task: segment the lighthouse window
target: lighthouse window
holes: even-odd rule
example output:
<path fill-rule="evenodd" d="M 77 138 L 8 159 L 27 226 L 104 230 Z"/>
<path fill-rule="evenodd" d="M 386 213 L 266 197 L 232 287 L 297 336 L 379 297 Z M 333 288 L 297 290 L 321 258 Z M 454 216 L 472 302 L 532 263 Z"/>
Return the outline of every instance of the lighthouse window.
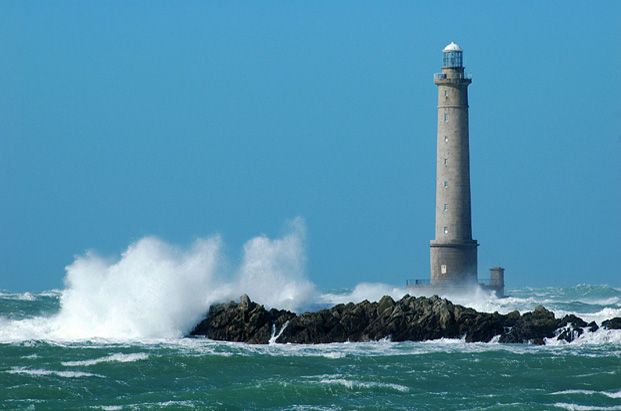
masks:
<path fill-rule="evenodd" d="M 444 233 L 444 234 L 448 234 L 448 227 L 446 226 L 445 225 L 443 229 Z"/>
<path fill-rule="evenodd" d="M 445 99 L 448 99 L 448 90 L 445 90 L 444 93 Z"/>
<path fill-rule="evenodd" d="M 448 137 L 446 136 L 444 136 L 444 139 L 445 143 L 448 143 Z"/>
<path fill-rule="evenodd" d="M 444 211 L 447 211 L 448 209 L 448 204 L 446 203 L 444 203 L 444 208 L 443 206 Z"/>
<path fill-rule="evenodd" d="M 447 267 L 444 263 L 442 266 L 441 264 L 441 272 L 442 274 L 446 274 L 447 272 Z"/>
<path fill-rule="evenodd" d="M 443 188 L 448 188 L 448 181 L 444 181 L 443 186 L 445 187 Z"/>
<path fill-rule="evenodd" d="M 444 158 L 444 164 L 446 167 L 447 163 L 447 158 Z"/>
<path fill-rule="evenodd" d="M 448 121 L 448 114 L 446 111 L 444 114 L 444 122 L 447 123 Z"/>

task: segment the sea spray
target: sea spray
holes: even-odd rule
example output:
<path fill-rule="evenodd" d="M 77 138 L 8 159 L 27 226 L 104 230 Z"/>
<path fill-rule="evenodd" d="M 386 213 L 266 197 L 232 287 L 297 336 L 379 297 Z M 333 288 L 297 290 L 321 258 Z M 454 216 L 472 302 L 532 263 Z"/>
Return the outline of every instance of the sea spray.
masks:
<path fill-rule="evenodd" d="M 204 339 L 183 338 L 162 343 L 129 342 L 121 344 L 92 343 L 52 344 L 44 342 L 30 342 L 26 344 L 0 344 L 0 394 L 3 409 L 27 409 L 33 405 L 38 409 L 223 409 L 292 409 L 291 404 L 301 404 L 297 409 L 385 409 L 387 404 L 394 410 L 429 409 L 473 409 L 556 409 L 554 403 L 575 404 L 574 409 L 608 409 L 621 406 L 620 389 L 619 345 L 542 346 L 503 344 L 465 343 L 459 340 L 440 340 L 417 343 L 374 342 L 306 345 L 275 344 L 262 346 L 216 342 Z"/>
<path fill-rule="evenodd" d="M 507 313 L 514 310 L 522 312 L 531 311 L 538 305 L 543 304 L 555 313 L 557 318 L 561 318 L 567 313 L 576 315 L 588 321 L 595 320 L 599 325 L 604 320 L 621 314 L 621 304 L 617 303 L 602 307 L 601 302 L 609 303 L 602 296 L 612 294 L 613 297 L 621 297 L 621 291 L 605 286 L 592 286 L 589 295 L 581 295 L 582 302 L 572 303 L 573 296 L 579 287 L 549 289 L 514 289 L 510 291 L 512 297 L 499 299 L 489 294 L 486 301 L 484 292 L 481 300 L 452 301 L 456 303 L 472 306 L 479 311 Z M 29 344 L 29 340 L 44 340 L 67 344 L 74 344 L 81 340 L 91 340 L 96 337 L 72 337 L 61 334 L 63 324 L 59 324 L 58 315 L 60 307 L 60 292 L 50 292 L 46 291 L 41 293 L 31 292 L 33 300 L 17 298 L 20 293 L 0 292 L 0 343 L 20 343 Z M 607 344 L 621 344 L 621 331 L 601 328 L 594 333 L 586 332 L 573 342 L 572 346 L 589 346 Z M 378 300 L 374 295 L 345 290 L 338 292 L 328 292 L 317 296 L 317 301 L 321 301 L 321 306 L 330 306 L 345 301 Z M 160 336 L 153 337 L 103 336 L 103 343 L 117 341 L 167 341 L 174 345 L 186 344 L 188 339 L 179 339 L 177 334 L 171 332 L 172 338 Z M 375 289 L 378 295 L 383 295 L 386 286 L 378 284 L 371 287 L 367 284 L 361 287 L 366 290 Z M 410 291 L 394 287 L 393 297 L 399 299 L 399 294 Z M 547 344 L 564 345 L 564 342 L 551 341 Z M 227 297 L 223 300 L 237 299 L 237 297 Z"/>
<path fill-rule="evenodd" d="M 228 262 L 222 252 L 223 242 L 219 235 L 197 240 L 188 247 L 175 246 L 155 237 L 145 237 L 132 244 L 117 258 L 106 258 L 89 251 L 79 256 L 68 266 L 64 289 L 37 293 L 0 292 L 0 301 L 9 312 L 0 311 L 0 342 L 35 340 L 71 341 L 95 339 L 120 340 L 176 339 L 188 333 L 213 303 L 236 300 L 245 292 L 253 300 L 270 308 L 286 309 L 297 312 L 351 302 L 376 301 L 386 294 L 398 300 L 406 294 L 429 297 L 434 291 L 421 288 L 409 288 L 379 283 L 360 283 L 351 290 L 319 292 L 305 274 L 305 229 L 303 220 L 297 217 L 288 224 L 282 236 L 273 238 L 262 235 L 248 240 L 244 245 L 241 260 L 237 264 Z M 621 290 L 603 285 L 580 285 L 568 288 L 510 289 L 508 298 L 497 298 L 494 293 L 476 287 L 457 293 L 439 293 L 455 303 L 484 312 L 532 311 L 537 305 L 543 304 L 559 318 L 567 314 L 576 314 L 585 320 L 598 322 L 621 315 Z M 618 343 L 620 333 L 599 331 L 581 339 L 588 343 L 596 341 Z M 33 307 L 30 315 L 21 308 Z"/>
<path fill-rule="evenodd" d="M 129 246 L 118 261 L 109 261 L 91 252 L 79 257 L 67 267 L 66 286 L 61 298 L 61 309 L 56 319 L 58 336 L 73 338 L 101 337 L 108 338 L 132 338 L 175 337 L 183 335 L 196 321 L 209 305 L 217 288 L 214 277 L 219 257 L 220 241 L 219 237 L 197 240 L 189 250 L 182 250 L 153 237 L 146 237 Z"/>
<path fill-rule="evenodd" d="M 266 306 L 301 311 L 316 298 L 315 286 L 305 276 L 304 223 L 300 217 L 289 222 L 283 237 L 272 239 L 263 235 L 249 240 L 244 246 L 242 259 L 237 269 L 230 271 L 224 269 L 228 266 L 222 253 L 222 241 L 219 236 L 196 240 L 189 248 L 177 247 L 155 237 L 145 237 L 130 245 L 118 259 L 101 257 L 91 250 L 78 257 L 66 269 L 65 288 L 61 293 L 59 311 L 54 315 L 15 320 L 0 317 L 0 341 L 9 341 L 35 339 L 70 341 L 98 338 L 113 340 L 128 340 L 177 338 L 187 334 L 213 303 L 237 299 L 245 293 Z M 35 299 L 31 294 L 24 294 L 20 299 Z"/>
<path fill-rule="evenodd" d="M 381 283 L 368 283 L 366 282 L 356 285 L 352 291 L 336 292 L 328 292 L 323 294 L 319 297 L 319 301 L 325 305 L 329 306 L 337 304 L 352 302 L 356 303 L 361 302 L 364 300 L 377 301 L 384 295 L 388 295 L 397 300 L 401 298 L 406 294 L 415 295 L 422 295 L 420 291 L 414 289 L 410 290 Z"/>
<path fill-rule="evenodd" d="M 326 307 L 342 303 L 352 302 L 357 303 L 364 300 L 377 301 L 384 295 L 388 295 L 397 300 L 407 294 L 415 296 L 431 296 L 435 294 L 448 299 L 454 303 L 473 308 L 481 312 L 498 312 L 504 315 L 515 310 L 522 312 L 531 311 L 539 305 L 543 305 L 554 313 L 559 318 L 569 314 L 576 314 L 588 322 L 593 321 L 600 323 L 607 319 L 621 316 L 621 291 L 604 285 L 579 285 L 575 287 L 534 289 L 530 288 L 514 289 L 507 292 L 508 296 L 500 298 L 492 291 L 483 289 L 477 286 L 467 287 L 460 290 L 434 290 L 430 288 L 409 288 L 380 283 L 360 283 L 351 290 L 334 291 L 322 293 L 318 298 L 319 302 Z"/>
<path fill-rule="evenodd" d="M 316 296 L 316 290 L 314 284 L 307 279 L 304 270 L 306 257 L 304 245 L 305 231 L 304 221 L 300 218 L 295 218 L 289 225 L 290 231 L 281 238 L 271 239 L 265 236 L 256 237 L 247 242 L 244 247 L 244 255 L 239 274 L 239 279 L 237 284 L 238 296 L 242 293 L 246 293 L 254 300 L 271 307 L 296 311 L 308 305 Z"/>

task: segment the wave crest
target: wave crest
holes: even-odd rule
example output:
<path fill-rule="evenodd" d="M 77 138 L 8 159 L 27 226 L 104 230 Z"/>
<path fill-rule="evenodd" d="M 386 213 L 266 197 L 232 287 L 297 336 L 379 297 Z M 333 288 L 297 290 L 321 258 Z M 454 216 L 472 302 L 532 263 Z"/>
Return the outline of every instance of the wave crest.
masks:
<path fill-rule="evenodd" d="M 296 311 L 307 305 L 316 295 L 314 284 L 307 280 L 305 275 L 304 224 L 303 219 L 297 218 L 288 224 L 286 232 L 281 238 L 271 239 L 266 236 L 256 237 L 246 242 L 240 267 L 227 275 L 222 249 L 222 241 L 219 236 L 196 240 L 188 249 L 171 245 L 155 237 L 145 237 L 130 245 L 118 259 L 104 258 L 91 251 L 79 256 L 66 268 L 65 287 L 60 298 L 60 308 L 57 314 L 50 317 L 38 317 L 21 320 L 10 320 L 0 317 L 0 341 L 47 340 L 70 341 L 88 339 L 134 340 L 140 339 L 177 338 L 187 334 L 205 313 L 211 304 L 238 298 L 244 292 L 254 300 L 266 305 Z"/>

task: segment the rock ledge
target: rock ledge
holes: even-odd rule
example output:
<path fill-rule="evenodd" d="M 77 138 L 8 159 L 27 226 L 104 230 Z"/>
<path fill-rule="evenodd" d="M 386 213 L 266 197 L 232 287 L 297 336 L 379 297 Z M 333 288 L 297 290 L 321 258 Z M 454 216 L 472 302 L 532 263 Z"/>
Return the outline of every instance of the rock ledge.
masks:
<path fill-rule="evenodd" d="M 387 338 L 393 341 L 420 341 L 444 338 L 465 338 L 465 342 L 489 342 L 496 336 L 501 343 L 523 343 L 544 344 L 545 337 L 571 342 L 585 332 L 594 332 L 600 327 L 594 322 L 589 323 L 571 314 L 558 320 L 553 313 L 542 306 L 536 307 L 533 311 L 522 314 L 516 311 L 506 314 L 478 312 L 437 296 L 429 297 L 415 297 L 408 295 L 397 301 L 386 295 L 377 302 L 364 301 L 359 303 L 339 304 L 331 308 L 297 315 L 285 310 L 268 309 L 252 301 L 245 294 L 238 303 L 233 302 L 211 306 L 206 316 L 189 335 L 204 336 L 210 339 L 255 344 L 266 344 L 270 342 L 313 344 L 318 343 L 375 341 Z M 621 329 L 621 317 L 602 322 L 603 328 Z"/>

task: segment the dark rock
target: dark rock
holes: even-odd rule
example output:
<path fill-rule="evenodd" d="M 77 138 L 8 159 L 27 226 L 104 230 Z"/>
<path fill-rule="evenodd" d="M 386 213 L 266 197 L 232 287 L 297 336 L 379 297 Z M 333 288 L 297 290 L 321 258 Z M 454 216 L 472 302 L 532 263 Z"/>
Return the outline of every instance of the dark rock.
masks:
<path fill-rule="evenodd" d="M 385 315 L 390 315 L 395 305 L 395 301 L 389 296 L 383 296 L 378 302 L 377 310 L 377 314 L 380 316 Z"/>
<path fill-rule="evenodd" d="M 580 336 L 585 332 L 583 328 L 589 326 L 586 322 L 580 318 L 572 314 L 571 315 L 567 315 L 562 318 L 557 325 L 557 332 L 556 330 L 558 340 L 563 340 L 567 342 L 571 342 Z"/>
<path fill-rule="evenodd" d="M 521 317 L 521 315 L 518 310 L 514 310 L 506 315 L 506 321 L 505 326 L 510 327 L 514 326 Z"/>
<path fill-rule="evenodd" d="M 219 304 L 211 306 L 205 319 L 196 326 L 191 335 L 202 335 L 211 339 L 262 344 L 268 343 L 272 337 L 279 343 L 302 343 L 306 344 L 354 341 L 372 341 L 388 338 L 393 341 L 419 341 L 443 338 L 464 338 L 468 342 L 488 342 L 498 335 L 501 343 L 523 343 L 544 344 L 545 338 L 556 337 L 571 343 L 586 330 L 597 331 L 597 323 L 587 323 L 575 315 L 569 315 L 557 320 L 553 313 L 541 306 L 521 315 L 517 310 L 505 315 L 497 313 L 482 313 L 438 297 L 415 297 L 407 295 L 398 301 L 384 295 L 378 302 L 364 301 L 360 303 L 339 304 L 331 308 L 297 315 L 289 311 L 272 309 L 268 311 L 261 305 L 252 302 L 245 294 L 238 303 Z M 601 324 L 608 328 L 621 328 L 621 318 L 614 318 Z"/>
<path fill-rule="evenodd" d="M 585 332 L 582 328 L 575 328 L 571 326 L 567 326 L 567 327 L 559 329 L 558 331 L 558 335 L 557 339 L 559 340 L 563 340 L 567 342 L 571 342 L 577 338 Z"/>
<path fill-rule="evenodd" d="M 544 344 L 544 338 L 550 338 L 555 336 L 555 332 L 558 327 L 558 322 L 553 313 L 541 306 L 537 306 L 533 312 L 529 312 L 522 315 L 508 331 L 499 338 L 500 343 L 530 343 L 540 345 Z"/>
<path fill-rule="evenodd" d="M 505 331 L 506 318 L 496 312 L 492 314 L 484 313 L 479 313 L 474 310 L 470 309 L 476 313 L 470 320 L 466 320 L 461 326 L 466 342 L 489 342 L 493 337 L 502 335 Z"/>
<path fill-rule="evenodd" d="M 568 325 L 569 324 L 570 324 L 574 327 L 587 327 L 588 324 L 585 321 L 578 317 L 572 314 L 563 317 L 560 321 L 558 325 L 559 327 L 563 327 Z"/>
<path fill-rule="evenodd" d="M 621 317 L 616 317 L 611 319 L 603 321 L 601 325 L 605 329 L 621 329 Z"/>
<path fill-rule="evenodd" d="M 587 324 L 588 329 L 590 332 L 594 332 L 598 330 L 599 328 L 599 327 L 595 321 L 593 321 Z"/>
<path fill-rule="evenodd" d="M 239 305 L 234 303 L 212 305 L 205 319 L 198 324 L 191 333 L 191 335 L 203 335 L 211 339 L 256 344 L 267 344 L 276 326 L 282 327 L 284 323 L 296 315 L 285 310 L 272 310 L 268 311 L 262 306 L 251 301 L 247 295 L 242 295 Z"/>

